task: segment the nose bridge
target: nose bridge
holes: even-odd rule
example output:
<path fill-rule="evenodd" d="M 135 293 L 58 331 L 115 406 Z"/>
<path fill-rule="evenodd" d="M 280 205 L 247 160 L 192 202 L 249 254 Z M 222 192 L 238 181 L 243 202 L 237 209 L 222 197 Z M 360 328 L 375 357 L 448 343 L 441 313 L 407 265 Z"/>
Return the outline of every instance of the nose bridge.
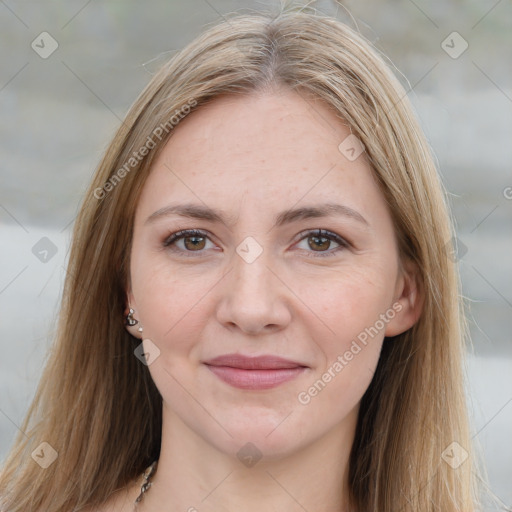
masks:
<path fill-rule="evenodd" d="M 238 246 L 236 251 L 233 255 L 232 270 L 229 274 L 229 278 L 224 288 L 223 294 L 218 311 L 218 318 L 221 323 L 228 324 L 235 324 L 242 330 L 255 333 L 269 326 L 274 328 L 286 325 L 289 320 L 290 314 L 285 296 L 286 288 L 274 274 L 275 270 L 271 270 L 271 251 L 264 250 L 260 244 L 256 245 L 255 241 L 246 239 Z"/>
<path fill-rule="evenodd" d="M 275 277 L 269 268 L 271 263 L 269 250 L 264 250 L 262 246 L 251 237 L 247 238 L 236 248 L 236 253 L 233 257 L 233 283 L 232 290 L 237 297 L 242 298 L 244 297 L 253 302 L 255 307 L 257 302 L 267 303 L 273 299 L 273 289 L 275 292 Z"/>

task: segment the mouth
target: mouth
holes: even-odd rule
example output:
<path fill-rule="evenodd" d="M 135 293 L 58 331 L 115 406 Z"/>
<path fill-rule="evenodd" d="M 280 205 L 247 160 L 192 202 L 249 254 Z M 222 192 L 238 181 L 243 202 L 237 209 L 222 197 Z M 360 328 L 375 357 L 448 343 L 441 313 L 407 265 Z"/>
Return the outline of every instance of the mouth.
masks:
<path fill-rule="evenodd" d="M 229 355 L 220 356 L 204 363 L 212 373 L 229 385 L 242 389 L 253 390 L 260 390 L 273 388 L 291 380 L 297 377 L 310 367 L 301 363 L 276 356 L 266 356 L 250 357 L 237 354 L 227 354 Z"/>

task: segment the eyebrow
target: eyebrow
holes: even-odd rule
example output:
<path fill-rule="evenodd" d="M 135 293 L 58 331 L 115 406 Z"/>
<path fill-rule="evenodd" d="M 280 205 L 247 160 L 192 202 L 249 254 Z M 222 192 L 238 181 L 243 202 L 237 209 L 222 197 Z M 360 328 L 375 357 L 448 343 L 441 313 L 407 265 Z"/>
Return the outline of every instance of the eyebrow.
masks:
<path fill-rule="evenodd" d="M 353 219 L 367 226 L 370 226 L 366 219 L 357 211 L 347 206 L 334 203 L 325 203 L 325 204 L 288 209 L 281 212 L 274 218 L 274 227 L 278 227 L 305 219 L 326 217 L 331 216 L 341 216 Z M 226 215 L 222 210 L 215 210 L 203 205 L 188 203 L 183 204 L 171 204 L 156 211 L 147 218 L 145 222 L 147 224 L 152 222 L 159 218 L 176 215 L 186 218 L 190 218 L 219 223 L 229 227 L 233 226 L 236 223 L 237 217 Z"/>

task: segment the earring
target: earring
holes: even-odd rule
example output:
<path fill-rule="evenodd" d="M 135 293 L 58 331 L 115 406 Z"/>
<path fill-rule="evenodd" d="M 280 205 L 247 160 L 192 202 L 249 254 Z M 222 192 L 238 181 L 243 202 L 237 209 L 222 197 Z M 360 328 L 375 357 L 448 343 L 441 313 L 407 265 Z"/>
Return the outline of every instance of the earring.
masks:
<path fill-rule="evenodd" d="M 134 320 L 133 315 L 135 311 L 131 308 L 129 308 L 129 312 L 126 316 L 125 321 L 127 326 L 133 326 L 137 324 L 138 322 L 139 321 L 135 319 Z"/>

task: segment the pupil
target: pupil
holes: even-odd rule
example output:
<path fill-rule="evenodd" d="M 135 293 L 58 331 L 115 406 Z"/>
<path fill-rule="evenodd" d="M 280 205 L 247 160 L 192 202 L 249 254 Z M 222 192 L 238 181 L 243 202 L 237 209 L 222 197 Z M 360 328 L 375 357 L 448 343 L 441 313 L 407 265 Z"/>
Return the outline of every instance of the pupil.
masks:
<path fill-rule="evenodd" d="M 201 242 L 202 241 L 204 245 L 204 237 L 196 236 L 192 236 L 190 237 L 186 237 L 185 240 L 185 245 L 188 249 L 193 248 L 197 249 L 198 248 L 202 248 L 204 247 L 200 246 Z M 196 240 L 192 242 L 192 246 L 188 245 L 190 240 Z M 198 240 L 202 240 L 200 241 L 198 243 Z"/>
<path fill-rule="evenodd" d="M 318 251 L 323 249 L 327 249 L 330 241 L 329 239 L 324 237 L 313 236 L 309 238 L 314 241 L 313 244 L 310 241 L 309 245 L 313 250 Z M 191 248 L 196 249 L 200 248 L 200 249 L 204 247 L 204 237 L 197 236 L 185 237 L 185 246 L 189 249 Z M 313 245 L 320 246 L 320 249 L 319 249 Z M 188 245 L 191 243 L 193 245 Z M 321 240 L 321 242 L 318 241 Z"/>
<path fill-rule="evenodd" d="M 315 241 L 314 243 L 318 245 L 323 245 L 321 244 L 325 245 L 326 241 L 328 243 L 331 241 L 327 238 L 323 237 L 314 236 L 310 238 Z M 310 243 L 309 244 L 310 248 L 311 248 L 314 250 L 318 250 Z M 319 244 L 316 242 L 319 240 L 323 240 L 323 244 L 322 242 Z M 322 247 L 325 249 L 328 247 Z"/>

